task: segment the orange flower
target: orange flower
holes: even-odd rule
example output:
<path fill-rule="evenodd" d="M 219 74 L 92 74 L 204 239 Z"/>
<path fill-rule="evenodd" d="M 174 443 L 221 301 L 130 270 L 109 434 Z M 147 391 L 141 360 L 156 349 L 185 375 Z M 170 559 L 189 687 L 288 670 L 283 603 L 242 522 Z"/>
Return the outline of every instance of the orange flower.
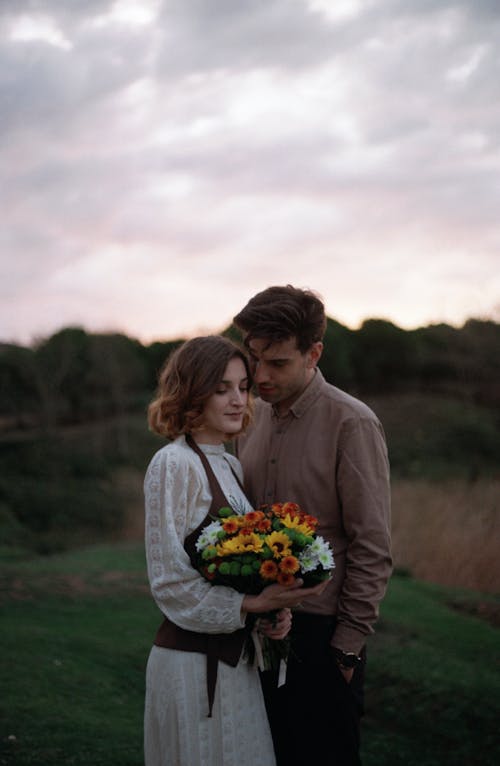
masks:
<path fill-rule="evenodd" d="M 239 526 L 237 521 L 233 519 L 230 518 L 224 522 L 222 526 L 224 531 L 228 534 L 233 534 L 238 530 Z"/>
<path fill-rule="evenodd" d="M 282 507 L 282 511 L 283 515 L 289 514 L 292 515 L 299 515 L 303 513 L 297 504 L 292 502 L 285 502 Z"/>
<path fill-rule="evenodd" d="M 288 573 L 284 572 L 280 572 L 277 577 L 277 581 L 279 584 L 284 586 L 288 586 L 292 585 L 295 581 L 293 574 Z"/>
<path fill-rule="evenodd" d="M 278 574 L 278 568 L 275 562 L 271 560 L 267 560 L 262 563 L 259 572 L 262 578 L 270 580 L 275 580 Z"/>
<path fill-rule="evenodd" d="M 279 565 L 279 569 L 284 573 L 289 574 L 293 574 L 299 570 L 300 566 L 298 559 L 294 555 L 290 555 L 285 557 L 280 561 Z"/>
<path fill-rule="evenodd" d="M 256 511 L 251 511 L 245 514 L 244 519 L 245 517 L 245 524 L 254 525 L 258 523 L 265 515 L 260 511 L 254 510 Z"/>
<path fill-rule="evenodd" d="M 303 519 L 304 523 L 305 523 L 314 529 L 315 529 L 318 523 L 318 522 L 317 518 L 308 514 L 303 514 Z"/>
<path fill-rule="evenodd" d="M 256 525 L 256 528 L 258 532 L 268 532 L 271 528 L 271 523 L 269 519 L 265 519 L 260 520 Z"/>

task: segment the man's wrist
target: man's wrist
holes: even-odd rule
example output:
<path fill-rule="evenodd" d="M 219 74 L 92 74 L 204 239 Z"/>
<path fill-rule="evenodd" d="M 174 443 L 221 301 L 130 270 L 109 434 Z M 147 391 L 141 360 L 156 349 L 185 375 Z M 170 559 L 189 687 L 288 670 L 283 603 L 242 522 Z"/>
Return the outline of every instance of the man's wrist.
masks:
<path fill-rule="evenodd" d="M 332 646 L 332 652 L 336 662 L 338 666 L 341 670 L 350 670 L 354 669 L 358 666 L 361 661 L 361 657 L 353 652 L 347 652 Z"/>

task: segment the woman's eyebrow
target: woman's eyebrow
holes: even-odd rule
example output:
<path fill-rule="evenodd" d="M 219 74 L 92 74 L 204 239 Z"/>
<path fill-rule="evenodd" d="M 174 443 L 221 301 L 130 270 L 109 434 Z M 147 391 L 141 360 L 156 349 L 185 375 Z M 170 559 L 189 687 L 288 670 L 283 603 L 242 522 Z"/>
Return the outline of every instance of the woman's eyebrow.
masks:
<path fill-rule="evenodd" d="M 227 385 L 232 383 L 232 381 L 223 379 L 223 380 L 220 381 L 220 384 L 225 384 Z M 239 380 L 240 385 L 241 383 L 248 382 L 248 376 L 245 377 Z"/>

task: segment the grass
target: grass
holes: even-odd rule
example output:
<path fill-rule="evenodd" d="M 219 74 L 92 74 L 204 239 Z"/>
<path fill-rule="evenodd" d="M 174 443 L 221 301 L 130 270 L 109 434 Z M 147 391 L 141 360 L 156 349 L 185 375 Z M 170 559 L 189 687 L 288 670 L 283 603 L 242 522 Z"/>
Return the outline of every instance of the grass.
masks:
<path fill-rule="evenodd" d="M 82 766 L 140 766 L 142 762 L 142 721 L 145 663 L 160 616 L 147 590 L 142 544 L 91 547 L 47 558 L 5 558 L 2 570 L 1 625 L 2 638 L 0 764 L 4 766 Z M 500 762 L 500 744 L 497 733 L 500 710 L 499 628 L 471 614 L 471 607 L 486 600 L 499 609 L 495 597 L 431 585 L 395 574 L 384 601 L 376 634 L 370 639 L 366 713 L 363 725 L 364 766 L 457 766 L 460 762 L 493 766 Z"/>
<path fill-rule="evenodd" d="M 366 766 L 393 764 L 454 766 L 463 763 L 491 766 L 500 762 L 500 742 L 498 731 L 500 708 L 500 648 L 498 628 L 468 614 L 468 605 L 480 599 L 478 594 L 426 584 L 396 575 L 392 580 L 376 633 L 369 644 L 368 707 L 364 728 Z M 498 616 L 500 604 L 492 598 Z"/>
<path fill-rule="evenodd" d="M 2 698 L 1 764 L 57 766 L 64 764 L 81 764 L 139 766 L 142 762 L 142 709 L 145 664 L 159 614 L 147 592 L 142 549 L 136 545 L 91 548 L 60 556 L 12 564 L 5 568 L 2 613 L 2 653 L 4 658 L 1 687 L 8 692 Z"/>

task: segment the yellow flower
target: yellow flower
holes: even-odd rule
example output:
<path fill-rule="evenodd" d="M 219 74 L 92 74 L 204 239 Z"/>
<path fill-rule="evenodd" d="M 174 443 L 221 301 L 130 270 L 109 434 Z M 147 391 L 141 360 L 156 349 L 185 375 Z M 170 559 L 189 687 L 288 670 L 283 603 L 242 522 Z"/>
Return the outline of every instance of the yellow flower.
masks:
<path fill-rule="evenodd" d="M 219 556 L 223 556 L 240 553 L 253 552 L 260 552 L 263 546 L 263 541 L 256 533 L 242 535 L 241 534 L 223 541 L 217 548 L 217 553 Z"/>
<path fill-rule="evenodd" d="M 301 523 L 300 519 L 297 517 L 292 518 L 288 513 L 281 519 L 281 523 L 287 528 L 292 529 L 307 536 L 314 534 L 314 529 L 305 522 Z"/>
<path fill-rule="evenodd" d="M 291 554 L 291 541 L 286 533 L 278 531 L 273 531 L 271 534 L 265 537 L 265 542 L 272 551 L 275 557 L 281 558 L 290 554 Z"/>

